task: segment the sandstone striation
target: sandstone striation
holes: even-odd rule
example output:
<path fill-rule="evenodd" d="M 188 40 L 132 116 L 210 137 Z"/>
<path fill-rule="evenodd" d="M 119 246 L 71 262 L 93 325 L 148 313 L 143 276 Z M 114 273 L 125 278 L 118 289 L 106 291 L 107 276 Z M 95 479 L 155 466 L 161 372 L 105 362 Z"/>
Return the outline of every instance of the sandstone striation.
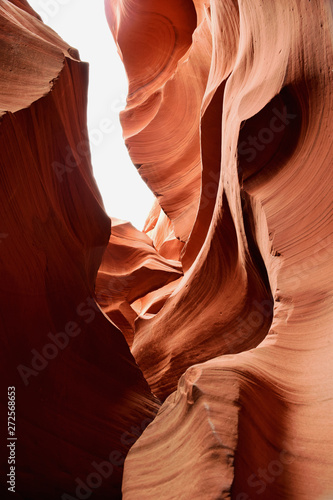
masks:
<path fill-rule="evenodd" d="M 112 218 L 112 233 L 98 272 L 96 283 L 97 299 L 104 312 L 122 331 L 129 345 L 132 346 L 135 328 L 135 321 L 138 317 L 136 310 L 130 305 L 156 290 L 158 291 L 160 308 L 162 307 L 160 290 L 163 286 L 180 278 L 183 274 L 180 262 L 166 259 L 156 250 L 151 239 L 147 235 L 134 228 L 130 223 Z"/>
<path fill-rule="evenodd" d="M 155 414 L 158 404 L 135 362 L 121 333 L 104 314 L 94 299 L 94 288 L 98 268 L 109 239 L 111 225 L 92 174 L 86 122 L 88 66 L 80 61 L 77 51 L 69 46 L 40 21 L 25 1 L 11 2 L 0 0 L 0 75 L 0 207 L 0 258 L 1 274 L 0 297 L 1 373 L 1 415 L 3 444 L 1 452 L 1 498 L 16 498 L 27 500 L 86 498 L 94 492 L 94 498 L 121 498 L 122 464 L 129 448 Z M 8 492 L 7 431 L 7 388 L 14 386 L 16 399 L 16 493 Z"/>
<path fill-rule="evenodd" d="M 7 437 L 7 388 L 15 386 L 17 425 L 16 498 L 26 500 L 87 498 L 137 500 L 285 500 L 329 500 L 333 498 L 333 412 L 332 283 L 333 223 L 332 218 L 333 18 L 330 0 L 209 0 L 104 0 L 107 19 L 128 75 L 129 89 L 126 109 L 121 113 L 124 139 L 136 169 L 157 197 L 142 231 L 107 215 L 93 176 L 86 122 L 88 68 L 77 52 L 44 24 L 25 0 L 0 0 L 0 228 L 1 420 Z M 1 461 L 1 497 L 6 498 L 8 465 L 6 456 Z"/>
<path fill-rule="evenodd" d="M 332 374 L 332 175 L 332 7 L 329 1 L 194 1 L 168 2 L 145 0 L 105 1 L 107 17 L 130 81 L 127 107 L 121 116 L 125 141 L 139 173 L 154 192 L 165 218 L 159 221 L 156 205 L 146 225 L 161 249 L 171 230 L 182 245 L 180 257 L 184 274 L 160 309 L 150 316 L 138 313 L 131 350 L 154 393 L 165 401 L 157 417 L 133 447 L 126 460 L 123 487 L 124 499 L 205 499 L 230 498 L 238 500 L 263 499 L 328 499 L 333 497 Z M 158 300 L 158 291 L 153 292 L 152 305 Z"/>

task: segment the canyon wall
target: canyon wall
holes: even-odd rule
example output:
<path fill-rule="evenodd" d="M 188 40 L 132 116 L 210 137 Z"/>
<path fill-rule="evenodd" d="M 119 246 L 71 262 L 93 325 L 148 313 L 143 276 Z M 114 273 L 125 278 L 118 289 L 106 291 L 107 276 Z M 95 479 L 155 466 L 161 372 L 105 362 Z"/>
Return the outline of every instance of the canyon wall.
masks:
<path fill-rule="evenodd" d="M 126 460 L 123 487 L 124 499 L 210 499 L 333 499 L 332 385 L 332 256 L 333 252 L 332 195 L 332 4 L 328 1 L 285 0 L 264 2 L 251 0 L 201 1 L 105 0 L 106 15 L 129 77 L 128 105 L 121 115 L 125 141 L 136 168 L 158 199 L 145 229 L 160 248 L 170 235 L 181 243 L 180 260 L 184 274 L 165 299 L 165 288 L 161 288 L 162 307 L 152 307 L 160 302 L 157 290 L 149 299 L 150 309 L 139 309 L 130 349 L 154 393 L 164 402 L 157 416 L 130 451 Z"/>
<path fill-rule="evenodd" d="M 333 435 L 332 256 L 333 252 L 332 193 L 332 125 L 333 112 L 332 3 L 328 0 L 223 0 L 105 0 L 106 16 L 127 73 L 129 88 L 126 108 L 121 114 L 124 138 L 134 165 L 156 198 L 142 231 L 107 215 L 92 172 L 87 126 L 88 65 L 56 33 L 43 24 L 26 0 L 0 0 L 0 243 L 1 435 L 16 446 L 16 492 L 9 497 L 27 500 L 87 498 L 137 500 L 256 500 L 331 500 L 333 496 Z M 2 446 L 0 494 L 7 499 L 8 452 Z M 15 392 L 16 430 L 8 429 L 8 393 Z"/>
<path fill-rule="evenodd" d="M 94 491 L 94 498 L 121 498 L 121 480 L 124 459 L 131 445 L 155 415 L 159 405 L 137 365 L 121 332 L 114 326 L 96 303 L 94 289 L 97 272 L 110 235 L 111 222 L 106 213 L 92 173 L 86 121 L 88 64 L 80 62 L 78 51 L 70 47 L 38 19 L 26 2 L 0 1 L 0 71 L 1 75 L 0 96 L 0 255 L 1 415 L 1 498 L 17 498 L 27 500 L 86 498 Z M 8 492 L 9 450 L 5 444 L 16 443 L 16 493 Z M 12 396 L 14 386 L 16 421 L 7 429 L 7 391 Z"/>

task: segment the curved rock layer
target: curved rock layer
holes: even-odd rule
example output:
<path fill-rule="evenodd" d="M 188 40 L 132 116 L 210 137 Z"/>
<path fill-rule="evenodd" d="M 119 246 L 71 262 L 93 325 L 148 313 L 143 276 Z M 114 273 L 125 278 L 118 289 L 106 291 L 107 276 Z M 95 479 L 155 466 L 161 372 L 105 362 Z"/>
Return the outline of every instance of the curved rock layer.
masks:
<path fill-rule="evenodd" d="M 158 405 L 131 354 L 123 336 L 104 314 L 93 298 L 96 275 L 110 235 L 110 219 L 106 214 L 92 174 L 86 124 L 88 66 L 80 62 L 78 54 L 41 22 L 25 1 L 13 2 L 0 0 L 0 115 L 0 252 L 1 272 L 0 295 L 1 375 L 1 426 L 4 443 L 12 443 L 7 440 L 7 388 L 15 387 L 16 407 L 16 494 L 9 492 L 7 482 L 9 449 L 3 444 L 1 454 L 1 498 L 17 498 L 27 500 L 86 498 L 93 493 L 95 498 L 121 498 L 122 463 L 129 448 L 156 412 Z"/>
<path fill-rule="evenodd" d="M 130 223 L 112 218 L 112 232 L 107 249 L 104 255 L 98 273 L 96 284 L 97 299 L 104 312 L 122 331 L 129 345 L 132 345 L 135 328 L 135 321 L 138 316 L 136 310 L 131 307 L 132 303 L 156 290 L 160 291 L 162 287 L 177 280 L 183 275 L 180 261 L 174 261 L 163 258 L 155 248 L 151 239 L 145 234 L 134 228 Z M 159 292 L 159 307 L 162 308 L 161 297 Z"/>
<path fill-rule="evenodd" d="M 171 233 L 182 243 L 180 260 L 185 273 L 161 308 L 155 308 L 159 291 L 140 299 L 145 305 L 136 321 L 131 350 L 155 394 L 166 400 L 157 417 L 132 448 L 125 463 L 124 500 L 151 499 L 275 499 L 320 500 L 333 498 L 333 443 L 331 425 L 333 415 L 332 330 L 333 311 L 332 288 L 332 77 L 332 6 L 328 0 L 263 2 L 248 0 L 166 2 L 155 0 L 105 0 L 107 17 L 128 74 L 130 93 L 122 119 L 126 144 L 141 175 L 154 192 L 166 218 L 160 221 L 156 204 L 145 226 L 160 249 Z"/>
<path fill-rule="evenodd" d="M 128 107 L 123 116 L 124 133 L 133 161 L 137 162 L 133 144 L 138 144 L 147 158 L 148 169 L 153 169 L 152 177 L 146 172 L 148 183 L 152 188 L 151 179 L 156 177 L 162 182 L 157 199 L 167 218 L 153 225 L 149 216 L 146 230 L 154 231 L 153 240 L 158 249 L 163 247 L 165 227 L 173 228 L 175 236 L 184 241 L 181 261 L 187 273 L 160 312 L 153 318 L 142 314 L 136 323 L 132 351 L 154 392 L 163 399 L 177 387 L 178 379 L 186 369 L 194 363 L 208 360 L 217 355 L 241 351 L 258 345 L 265 336 L 271 323 L 272 298 L 266 269 L 256 241 L 253 204 L 249 196 L 238 193 L 237 206 L 232 207 L 226 191 L 217 198 L 224 201 L 208 244 L 204 245 L 219 190 L 222 105 L 224 90 L 223 78 L 230 72 L 231 62 L 225 62 L 218 80 L 214 72 L 210 70 L 211 59 L 219 58 L 212 55 L 211 16 L 203 4 L 197 6 L 197 27 L 193 34 L 193 42 L 176 66 L 172 64 L 172 58 L 161 73 L 159 89 L 154 79 L 146 88 L 146 104 L 151 98 L 152 93 L 161 95 L 161 102 L 152 119 L 148 113 L 142 114 L 142 96 L 130 95 Z M 148 3 L 122 2 L 119 6 L 114 2 L 106 2 L 109 21 L 123 56 L 129 79 L 129 87 L 135 85 L 131 57 L 128 61 L 121 45 L 135 44 L 137 35 L 141 40 L 142 32 L 131 29 L 132 24 L 139 25 L 145 22 Z M 167 22 L 175 25 L 180 32 L 189 30 L 178 26 L 178 10 L 172 10 L 170 5 Z M 223 6 L 221 16 L 229 15 L 223 22 L 228 26 L 228 18 L 234 14 L 237 21 L 238 11 L 232 4 L 228 13 Z M 130 136 L 127 130 L 133 131 L 125 118 L 129 112 L 136 127 L 136 134 Z M 187 11 L 187 19 L 191 19 L 193 3 L 180 2 Z M 195 171 L 197 191 L 191 191 L 188 181 Z M 168 134 L 175 144 L 179 139 L 178 147 L 166 146 L 165 141 Z M 179 204 L 179 214 L 169 212 L 167 198 L 174 208 Z M 163 3 L 153 2 L 152 19 Z M 188 149 L 195 157 L 195 169 L 187 154 Z M 236 43 L 233 37 L 226 48 L 232 50 Z M 201 168 L 207 182 L 201 186 Z M 178 187 L 174 190 L 171 175 L 175 178 Z M 201 203 L 196 222 L 192 219 Z M 154 352 L 155 364 L 151 364 L 151 351 Z M 147 122 L 143 129 L 141 120 L 144 115 Z M 148 159 L 150 154 L 154 154 L 154 164 Z M 180 237 L 178 228 L 186 229 Z M 194 114 L 186 118 L 186 112 Z M 156 151 L 152 153 L 152 141 Z M 127 33 L 127 43 L 123 41 Z M 171 128 L 178 122 L 177 128 Z M 195 134 L 190 130 L 195 127 Z"/>

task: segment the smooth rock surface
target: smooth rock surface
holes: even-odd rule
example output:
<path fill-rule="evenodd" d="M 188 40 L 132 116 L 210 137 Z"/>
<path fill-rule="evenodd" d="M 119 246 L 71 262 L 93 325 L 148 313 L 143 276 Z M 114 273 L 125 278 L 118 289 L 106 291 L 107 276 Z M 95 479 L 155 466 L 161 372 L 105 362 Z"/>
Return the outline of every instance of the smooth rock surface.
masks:
<path fill-rule="evenodd" d="M 138 500 L 285 500 L 331 500 L 333 496 L 333 433 L 332 262 L 333 246 L 332 143 L 333 95 L 332 6 L 328 0 L 223 0 L 105 0 L 106 15 L 129 79 L 128 105 L 121 116 L 125 140 L 135 166 L 156 197 L 142 233 L 127 222 L 108 218 L 93 176 L 86 122 L 88 68 L 77 52 L 43 24 L 25 0 L 0 0 L 0 246 L 1 426 L 4 442 L 7 435 L 7 387 L 16 386 L 17 444 L 16 499 L 33 500 L 82 498 Z M 9 467 L 5 453 L 1 458 L 2 479 Z M 7 494 L 7 483 L 1 479 L 1 498 Z"/>
<path fill-rule="evenodd" d="M 86 123 L 88 65 L 80 62 L 78 54 L 39 20 L 25 1 L 11 2 L 1 0 L 0 5 L 0 190 L 0 256 L 1 428 L 3 443 L 1 449 L 1 498 L 17 498 L 25 500 L 47 500 L 85 497 L 119 499 L 121 495 L 122 464 L 129 448 L 155 414 L 158 406 L 121 333 L 104 314 L 93 298 L 96 275 L 110 235 L 110 220 L 106 213 L 92 173 Z M 16 390 L 16 494 L 9 492 L 6 475 L 9 471 L 7 440 L 7 390 L 13 386 Z M 102 462 L 107 462 L 102 475 L 98 469 Z"/>
<path fill-rule="evenodd" d="M 245 0 L 177 2 L 105 0 L 108 19 L 129 77 L 130 92 L 122 120 L 126 145 L 144 180 L 151 187 L 168 219 L 157 228 L 158 206 L 148 220 L 148 227 L 160 247 L 167 227 L 183 242 L 181 258 L 184 274 L 164 304 L 153 316 L 138 315 L 132 351 L 153 391 L 165 401 L 156 419 L 132 448 L 126 460 L 123 490 L 125 500 L 150 499 L 215 500 L 225 498 L 240 500 L 264 499 L 327 500 L 333 498 L 333 437 L 331 424 L 333 415 L 332 288 L 333 223 L 332 218 L 332 78 L 332 4 L 326 0 L 265 2 Z M 182 52 L 167 30 L 171 24 L 180 41 L 185 33 L 192 33 L 192 39 L 184 43 Z M 160 30 L 158 42 L 152 34 Z M 163 29 L 159 17 L 165 15 Z M 134 51 L 139 42 L 143 49 Z"/>

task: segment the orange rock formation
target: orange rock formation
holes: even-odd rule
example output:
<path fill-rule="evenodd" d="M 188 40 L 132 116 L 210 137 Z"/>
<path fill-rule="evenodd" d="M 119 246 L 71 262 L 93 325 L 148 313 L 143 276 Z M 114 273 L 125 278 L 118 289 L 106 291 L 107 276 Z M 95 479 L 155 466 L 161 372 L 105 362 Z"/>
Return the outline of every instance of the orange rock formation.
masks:
<path fill-rule="evenodd" d="M 94 498 L 121 498 L 122 465 L 129 448 L 155 414 L 158 404 L 136 364 L 123 336 L 104 314 L 93 298 L 96 275 L 110 235 L 110 218 L 106 215 L 92 172 L 86 124 L 88 65 L 80 61 L 77 51 L 71 48 L 37 18 L 26 2 L 0 1 L 0 72 L 1 76 L 0 93 L 0 264 L 1 406 L 1 499 L 12 498 L 42 500 L 86 498 L 94 492 Z M 9 451 L 5 444 L 16 443 L 15 494 L 8 491 Z M 7 387 L 15 387 L 15 431 L 7 429 Z M 10 442 L 7 437 L 18 438 Z"/>
<path fill-rule="evenodd" d="M 208 0 L 105 0 L 106 15 L 129 78 L 128 104 L 121 116 L 125 140 L 135 166 L 157 198 L 141 233 L 129 223 L 107 217 L 93 175 L 86 127 L 87 65 L 80 61 L 78 53 L 41 22 L 25 0 L 0 0 L 1 43 L 0 48 L 0 186 L 1 222 L 0 231 L 1 293 L 0 313 L 2 348 L 1 420 L 7 437 L 7 387 L 16 386 L 18 448 L 16 470 L 17 498 L 31 500 L 87 498 L 137 500 L 255 500 L 331 500 L 333 496 L 333 419 L 332 180 L 333 57 L 332 44 L 333 11 L 329 0 Z M 6 496 L 7 457 L 2 462 L 1 488 Z"/>
<path fill-rule="evenodd" d="M 332 7 L 329 1 L 199 1 L 105 0 L 107 16 L 129 78 L 128 104 L 122 116 L 125 140 L 134 163 L 155 194 L 165 220 L 154 228 L 154 237 L 160 246 L 168 226 L 183 245 L 180 258 L 184 274 L 162 307 L 153 317 L 138 313 L 131 350 L 153 392 L 165 401 L 157 417 L 130 451 L 125 463 L 123 499 L 192 499 L 333 499 L 333 443 L 331 425 L 333 415 L 332 302 L 332 74 Z"/>

